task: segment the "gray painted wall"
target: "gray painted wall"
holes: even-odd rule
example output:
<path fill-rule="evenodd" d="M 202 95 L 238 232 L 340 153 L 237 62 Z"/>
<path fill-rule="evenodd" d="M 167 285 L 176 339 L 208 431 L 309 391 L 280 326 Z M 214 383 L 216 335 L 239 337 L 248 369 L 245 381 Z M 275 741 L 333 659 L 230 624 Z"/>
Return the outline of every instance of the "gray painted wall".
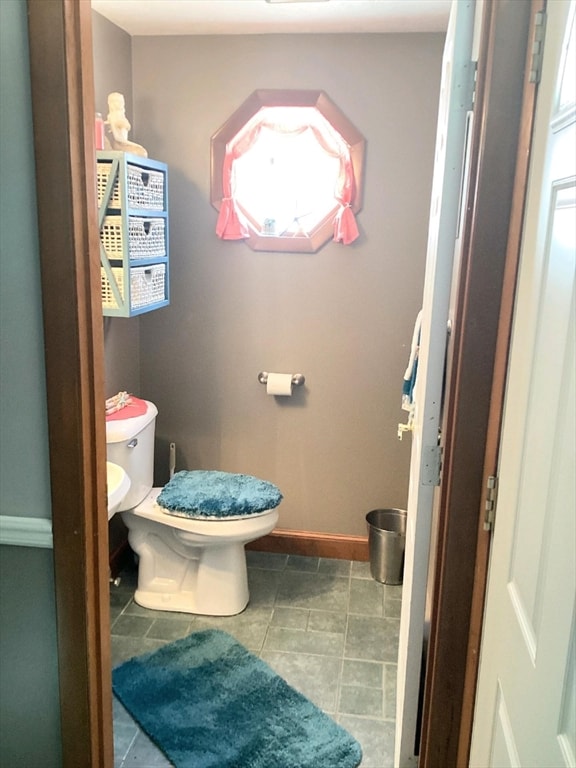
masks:
<path fill-rule="evenodd" d="M 0 735 L 0 764 L 9 768 L 60 768 L 62 764 L 55 604 L 52 550 L 19 546 L 0 546 Z M 2 0 L 1 7 L 15 0 Z"/>
<path fill-rule="evenodd" d="M 20 0 L 0 2 L 1 23 L 0 27 L 2 64 L 1 71 L 0 149 L 2 181 L 0 188 L 1 225 L 0 230 L 0 405 L 0 515 L 51 518 L 42 313 L 36 210 L 35 168 L 34 163 L 26 17 L 26 3 Z"/>
<path fill-rule="evenodd" d="M 113 89 L 125 92 L 132 139 L 147 146 L 150 156 L 169 163 L 172 306 L 135 319 L 105 319 L 107 396 L 125 388 L 158 404 L 156 484 L 167 482 L 169 441 L 177 442 L 177 468 L 212 468 L 251 473 L 276 482 L 284 493 L 279 526 L 285 528 L 364 536 L 366 511 L 379 506 L 406 506 L 410 441 L 398 442 L 395 430 L 406 414 L 400 408 L 400 391 L 415 317 L 422 293 L 443 35 L 289 35 L 165 37 L 132 38 L 94 13 L 96 109 L 106 114 L 106 94 Z M 216 211 L 210 206 L 210 137 L 255 88 L 318 88 L 326 91 L 368 140 L 363 209 L 357 217 L 362 237 L 351 247 L 330 243 L 313 255 L 255 253 L 242 243 L 220 242 L 214 234 Z M 290 399 L 269 398 L 257 380 L 259 370 L 304 372 L 308 383 Z"/>
<path fill-rule="evenodd" d="M 168 441 L 178 443 L 177 468 L 213 468 L 254 474 L 277 483 L 286 497 L 280 508 L 280 527 L 353 535 L 366 535 L 365 513 L 374 507 L 406 506 L 410 441 L 397 441 L 397 425 L 406 415 L 400 408 L 401 381 L 407 361 L 413 325 L 422 294 L 443 35 L 317 35 L 142 37 L 132 39 L 133 138 L 170 167 L 171 306 L 140 318 L 141 395 L 158 404 L 157 483 L 167 481 Z M 210 137 L 242 102 L 256 88 L 311 88 L 324 90 L 367 138 L 367 160 L 364 207 L 358 218 L 362 238 L 351 247 L 330 243 L 313 255 L 254 253 L 242 242 L 221 242 L 214 233 L 216 213 L 209 203 Z M 307 386 L 290 398 L 274 400 L 256 380 L 259 370 L 302 372 Z"/>
<path fill-rule="evenodd" d="M 42 317 L 38 247 L 26 12 L 26 0 L 1 0 L 0 5 L 0 165 L 2 172 L 0 197 L 0 515 L 14 517 L 51 518 Z M 11 768 L 58 768 L 61 764 L 60 726 L 53 561 L 51 549 L 1 545 L 0 550 L 0 763 Z"/>
<path fill-rule="evenodd" d="M 95 111 L 100 112 L 106 120 L 107 110 L 107 95 L 115 90 L 125 95 L 127 116 L 132 116 L 132 62 L 131 39 L 129 35 L 99 14 L 92 12 L 92 23 L 94 66 Z M 104 323 L 106 381 L 106 398 L 123 390 L 136 393 L 140 391 L 139 319 L 110 318 L 106 317 Z"/>

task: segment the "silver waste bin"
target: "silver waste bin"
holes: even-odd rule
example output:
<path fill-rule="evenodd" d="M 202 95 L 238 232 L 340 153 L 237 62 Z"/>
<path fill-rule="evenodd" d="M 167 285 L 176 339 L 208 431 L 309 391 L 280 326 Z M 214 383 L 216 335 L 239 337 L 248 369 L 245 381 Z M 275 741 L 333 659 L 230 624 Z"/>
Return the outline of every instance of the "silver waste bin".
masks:
<path fill-rule="evenodd" d="M 369 532 L 369 547 L 371 575 L 375 580 L 385 584 L 394 585 L 402 584 L 403 576 L 406 529 L 406 511 L 398 509 L 378 509 L 369 512 L 366 516 Z"/>

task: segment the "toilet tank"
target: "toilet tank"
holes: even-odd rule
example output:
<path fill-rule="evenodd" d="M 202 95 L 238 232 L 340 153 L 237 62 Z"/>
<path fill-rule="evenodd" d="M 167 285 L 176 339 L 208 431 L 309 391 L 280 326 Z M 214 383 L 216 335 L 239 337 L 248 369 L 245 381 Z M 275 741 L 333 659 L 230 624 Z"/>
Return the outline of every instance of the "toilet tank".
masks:
<path fill-rule="evenodd" d="M 131 509 L 142 502 L 153 486 L 154 460 L 154 439 L 157 408 L 153 403 L 145 400 L 147 407 L 145 414 L 131 418 L 110 420 L 106 422 L 107 459 L 123 468 L 126 472 L 130 480 L 130 490 L 121 504 L 119 512 Z"/>

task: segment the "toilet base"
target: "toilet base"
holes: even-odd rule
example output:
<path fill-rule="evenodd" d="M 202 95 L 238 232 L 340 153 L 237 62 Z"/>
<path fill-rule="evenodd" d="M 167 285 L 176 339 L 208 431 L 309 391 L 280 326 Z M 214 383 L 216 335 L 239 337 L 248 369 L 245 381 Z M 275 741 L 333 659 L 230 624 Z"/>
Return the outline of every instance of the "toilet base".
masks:
<path fill-rule="evenodd" d="M 245 553 L 243 544 L 234 544 L 204 549 L 197 557 L 186 558 L 170 555 L 171 577 L 158 573 L 158 560 L 154 553 L 149 551 L 149 546 L 140 546 L 129 537 L 131 545 L 140 556 L 137 588 L 134 595 L 135 602 L 143 607 L 151 609 L 215 616 L 230 616 L 242 612 L 247 606 L 249 599 Z"/>
<path fill-rule="evenodd" d="M 154 509 L 150 498 L 133 510 L 122 512 L 122 517 L 127 527 L 130 546 L 139 557 L 138 584 L 134 597 L 135 602 L 145 608 L 213 616 L 230 616 L 242 612 L 248 604 L 249 596 L 246 561 L 244 546 L 247 542 L 266 534 L 273 529 L 278 517 L 276 509 L 265 516 L 247 522 L 238 520 L 222 523 L 209 523 L 208 527 L 176 517 L 168 522 L 163 514 Z"/>

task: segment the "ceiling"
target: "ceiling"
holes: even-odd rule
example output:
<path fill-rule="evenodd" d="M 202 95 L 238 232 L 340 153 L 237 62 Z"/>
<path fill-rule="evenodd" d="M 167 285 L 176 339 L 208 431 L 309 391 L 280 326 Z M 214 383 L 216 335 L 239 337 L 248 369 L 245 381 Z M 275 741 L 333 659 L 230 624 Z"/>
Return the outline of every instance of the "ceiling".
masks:
<path fill-rule="evenodd" d="M 132 36 L 147 35 L 265 34 L 274 33 L 370 33 L 435 32 L 446 31 L 451 0 L 289 0 L 269 2 L 265 0 L 91 0 L 93 9 Z"/>

